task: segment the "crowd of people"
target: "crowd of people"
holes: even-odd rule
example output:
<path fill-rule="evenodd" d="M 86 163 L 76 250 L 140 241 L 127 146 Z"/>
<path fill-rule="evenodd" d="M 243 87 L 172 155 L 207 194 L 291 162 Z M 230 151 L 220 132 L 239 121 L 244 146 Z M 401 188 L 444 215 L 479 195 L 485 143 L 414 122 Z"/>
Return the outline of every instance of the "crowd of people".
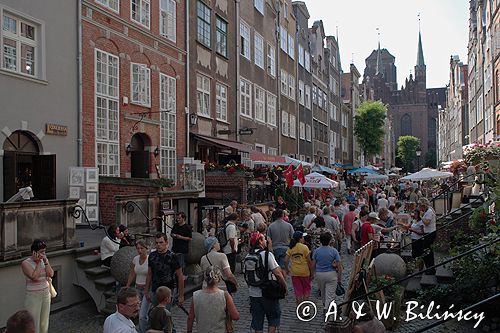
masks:
<path fill-rule="evenodd" d="M 224 209 L 225 218 L 222 225 L 214 225 L 207 216 L 203 221 L 204 245 L 206 253 L 201 259 L 200 265 L 204 279 L 203 288 L 193 294 L 187 321 L 187 331 L 191 332 L 195 324 L 198 332 L 231 332 L 232 322 L 239 319 L 239 311 L 232 297 L 240 287 L 235 275 L 239 257 L 248 287 L 252 331 L 262 332 L 266 318 L 270 333 L 275 332 L 280 325 L 281 313 L 280 300 L 287 294 L 289 284 L 293 287 L 296 304 L 311 299 L 314 282 L 326 312 L 331 302 L 342 297 L 343 256 L 350 254 L 373 240 L 375 244 L 372 256 L 375 257 L 384 251 L 380 245 L 385 236 L 395 232 L 409 235 L 412 240 L 412 253 L 414 257 L 422 257 L 426 267 L 434 266 L 434 256 L 431 246 L 435 238 L 436 216 L 428 201 L 413 183 L 364 186 L 348 189 L 344 194 L 322 193 L 316 196 L 309 196 L 300 211 L 289 211 L 289 204 L 280 195 L 265 213 L 256 207 L 241 208 L 235 200 Z M 159 233 L 155 236 L 155 250 L 150 252 L 147 243 L 133 240 L 125 226 L 110 226 L 101 244 L 102 265 L 109 266 L 114 253 L 122 246 L 136 246 L 137 256 L 133 258 L 127 283 L 117 294 L 117 311 L 106 319 L 103 333 L 120 332 L 176 332 L 170 311 L 173 304 L 184 306 L 184 273 L 185 259 L 192 236 L 192 229 L 183 212 L 176 214 L 176 222 L 170 234 L 173 243 L 170 250 L 167 234 Z M 26 309 L 32 318 L 36 333 L 47 333 L 50 308 L 49 280 L 54 273 L 45 254 L 46 244 L 37 239 L 32 246 L 32 255 L 21 264 L 26 280 Z M 397 217 L 404 212 L 408 213 L 409 221 L 399 221 Z M 244 256 L 238 255 L 243 247 L 247 248 Z M 139 318 L 138 327 L 132 320 L 135 316 Z"/>

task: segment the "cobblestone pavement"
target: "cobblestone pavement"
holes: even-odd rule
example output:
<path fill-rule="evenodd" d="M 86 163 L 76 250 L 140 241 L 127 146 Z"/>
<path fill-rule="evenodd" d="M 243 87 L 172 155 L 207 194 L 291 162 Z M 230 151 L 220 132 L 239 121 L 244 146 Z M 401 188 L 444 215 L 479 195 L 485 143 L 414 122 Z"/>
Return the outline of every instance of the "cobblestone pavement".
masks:
<path fill-rule="evenodd" d="M 51 315 L 49 332 L 54 333 L 100 333 L 105 319 L 102 315 L 98 314 L 92 302 L 89 301 Z M 280 332 L 306 332 L 311 333 L 324 332 L 323 318 L 321 313 L 312 320 L 308 322 L 302 322 L 297 318 L 296 313 L 295 301 L 290 279 L 288 279 L 289 291 L 285 300 L 281 301 L 282 314 Z M 235 303 L 240 313 L 240 320 L 235 323 L 236 332 L 251 332 L 250 328 L 251 316 L 249 308 L 248 290 L 238 267 L 237 276 L 240 288 L 234 297 Z M 471 325 L 453 320 L 432 330 L 426 331 L 435 333 L 446 332 L 473 333 L 481 331 L 473 329 Z M 402 322 L 398 328 L 389 332 L 398 333 L 411 333 L 430 324 L 431 321 L 418 319 L 407 323 Z M 186 331 L 187 315 L 175 306 L 172 311 L 174 322 L 179 333 Z M 352 266 L 353 256 L 342 253 L 342 260 L 344 264 L 343 283 L 347 287 L 350 273 Z M 316 284 L 313 282 L 313 294 L 312 299 L 320 313 L 321 311 L 321 302 L 318 296 Z M 189 309 L 190 300 L 186 300 L 184 308 Z M 267 322 L 264 331 L 267 332 Z"/>

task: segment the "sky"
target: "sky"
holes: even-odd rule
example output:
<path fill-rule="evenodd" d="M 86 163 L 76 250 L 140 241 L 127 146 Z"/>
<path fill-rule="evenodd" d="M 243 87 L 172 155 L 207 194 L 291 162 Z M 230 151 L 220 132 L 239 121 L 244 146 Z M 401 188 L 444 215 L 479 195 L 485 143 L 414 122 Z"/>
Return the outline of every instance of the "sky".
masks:
<path fill-rule="evenodd" d="M 344 72 L 349 72 L 349 63 L 354 63 L 358 70 L 362 75 L 365 67 L 365 60 L 377 46 L 379 31 L 381 48 L 386 48 L 395 58 L 395 63 L 397 70 L 398 90 L 410 73 L 414 73 L 414 67 L 416 63 L 418 41 L 419 21 L 418 17 L 419 12 L 424 56 L 427 72 L 427 88 L 445 87 L 449 81 L 449 64 L 451 55 L 458 55 L 463 63 L 467 63 L 467 57 L 469 6 L 469 0 L 350 0 L 346 1 L 336 0 L 303 0 L 306 4 L 310 14 L 309 27 L 316 20 L 323 20 L 326 35 L 336 35 L 338 26 L 338 34 L 342 68 Z"/>

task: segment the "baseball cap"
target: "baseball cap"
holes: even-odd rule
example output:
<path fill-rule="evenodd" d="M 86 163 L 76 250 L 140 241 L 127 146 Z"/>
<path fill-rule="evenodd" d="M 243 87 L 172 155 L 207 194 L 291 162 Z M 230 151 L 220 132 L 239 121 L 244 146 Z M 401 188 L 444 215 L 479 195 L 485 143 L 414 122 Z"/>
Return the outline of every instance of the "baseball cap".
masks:
<path fill-rule="evenodd" d="M 251 246 L 255 246 L 258 245 L 259 241 L 264 235 L 257 231 L 255 232 L 253 232 L 250 236 L 250 244 Z"/>
<path fill-rule="evenodd" d="M 380 220 L 377 213 L 375 212 L 370 212 L 368 216 L 368 219 L 371 219 Z"/>
<path fill-rule="evenodd" d="M 299 239 L 307 235 L 307 233 L 304 233 L 300 231 L 295 231 L 293 235 L 294 240 L 295 239 Z"/>

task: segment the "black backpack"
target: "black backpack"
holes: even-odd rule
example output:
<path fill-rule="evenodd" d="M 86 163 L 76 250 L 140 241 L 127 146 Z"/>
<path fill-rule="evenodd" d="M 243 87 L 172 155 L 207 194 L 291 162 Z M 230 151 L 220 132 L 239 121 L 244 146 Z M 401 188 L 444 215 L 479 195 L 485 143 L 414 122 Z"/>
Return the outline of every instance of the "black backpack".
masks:
<path fill-rule="evenodd" d="M 216 237 L 220 245 L 221 250 L 221 252 L 226 245 L 227 245 L 228 241 L 226 230 L 228 225 L 227 220 L 224 225 L 224 227 L 218 229 L 217 232 Z"/>
<path fill-rule="evenodd" d="M 264 282 L 268 280 L 268 273 L 267 268 L 264 264 L 261 255 L 262 249 L 251 249 L 247 255 L 244 260 L 243 268 L 243 272 L 245 280 L 248 286 L 260 287 Z M 266 256 L 270 253 L 266 250 Z"/>

